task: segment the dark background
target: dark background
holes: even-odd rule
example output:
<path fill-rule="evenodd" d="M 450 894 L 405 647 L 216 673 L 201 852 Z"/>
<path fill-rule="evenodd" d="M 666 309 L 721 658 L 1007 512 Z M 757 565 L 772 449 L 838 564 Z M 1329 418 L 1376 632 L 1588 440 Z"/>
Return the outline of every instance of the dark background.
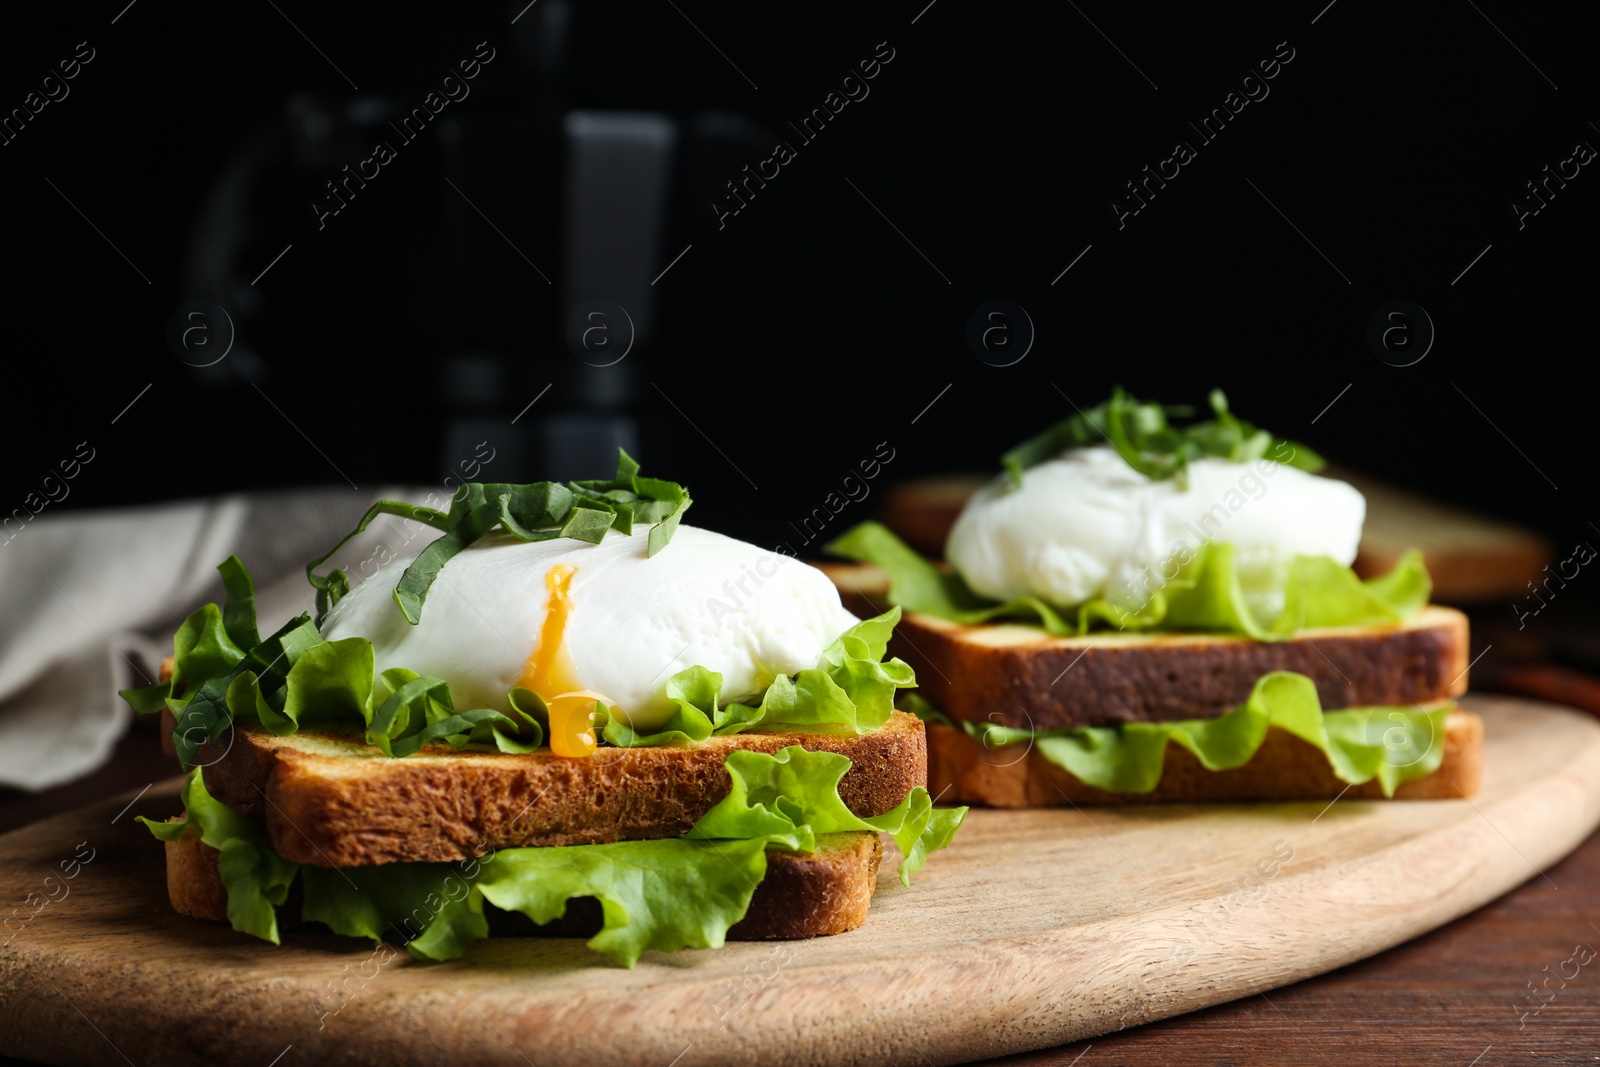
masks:
<path fill-rule="evenodd" d="M 1220 384 L 1241 414 L 1358 470 L 1543 531 L 1559 548 L 1596 538 L 1593 333 L 1600 178 L 1589 165 L 1519 231 L 1510 202 L 1581 140 L 1600 147 L 1594 16 L 1583 9 L 1480 0 L 1400 6 L 1360 0 L 1235 4 L 1029 4 L 713 5 L 700 0 L 403 5 L 97 0 L 8 10 L 0 37 L 0 119 L 85 40 L 96 58 L 0 152 L 7 396 L 0 516 L 37 505 L 47 477 L 85 441 L 94 455 L 47 514 L 265 487 L 434 482 L 489 438 L 497 481 L 579 475 L 552 446 L 619 430 L 636 438 L 644 468 L 695 490 L 694 523 L 809 552 L 792 529 L 885 441 L 895 458 L 829 532 L 870 515 L 889 480 L 991 467 L 999 451 L 1122 383 L 1141 396 L 1195 403 Z M 1553 913 L 1539 879 L 1478 917 L 1316 982 L 1097 1042 L 1131 1057 L 1244 1060 L 1289 1061 L 1362 1040 L 1416 1045 L 1409 1058 L 1472 1057 L 1485 1026 L 1499 1055 L 1585 1045 L 1582 1012 L 1516 1035 L 1481 961 L 1529 978 L 1590 907 L 1563 893 Z M 650 245 L 662 269 L 692 245 L 653 288 L 657 328 L 617 366 L 591 372 L 563 338 L 573 305 L 609 294 L 568 291 L 563 116 L 575 109 L 657 112 L 678 127 L 663 231 Z M 320 232 L 309 206 L 322 184 L 388 134 L 363 132 L 394 103 L 411 108 L 482 40 L 498 55 L 440 120 Z M 722 184 L 755 163 L 882 41 L 895 59 L 721 231 L 710 204 Z M 1296 58 L 1121 231 L 1109 202 L 1158 161 L 1282 41 Z M 5 797 L 0 820 L 13 826 L 164 773 L 151 731 L 133 731 L 104 773 L 34 798 Z M 174 311 L 191 299 L 222 305 L 239 327 L 231 354 L 209 371 L 185 365 L 165 336 Z M 1027 308 L 1038 337 L 1024 360 L 996 368 L 972 353 L 964 335 L 973 309 L 997 297 Z M 1438 339 L 1420 364 L 1389 366 L 1364 337 L 1373 309 L 1400 298 L 1427 309 Z M 1552 608 L 1558 618 L 1600 606 L 1600 581 L 1575 581 Z M 1593 848 L 1551 872 L 1562 884 L 1593 884 Z M 1077 1063 L 1073 1047 L 1027 1060 Z"/>
<path fill-rule="evenodd" d="M 866 500 L 846 508 L 833 529 L 868 516 L 890 479 L 990 466 L 1000 450 L 1121 383 L 1143 397 L 1201 403 L 1211 385 L 1225 386 L 1237 412 L 1353 467 L 1539 529 L 1563 546 L 1595 534 L 1592 339 L 1600 175 L 1588 166 L 1519 231 L 1510 204 L 1522 184 L 1599 137 L 1592 17 L 1489 1 L 1398 7 L 1363 1 L 1219 5 L 833 5 L 478 3 L 451 7 L 109 1 L 11 13 L 0 53 L 0 109 L 14 106 L 85 39 L 96 57 L 0 154 L 10 395 L 3 501 L 8 512 L 85 439 L 96 452 L 56 509 L 121 505 L 271 485 L 425 483 L 442 477 L 467 439 L 492 440 L 495 481 L 578 475 L 548 445 L 554 418 L 635 434 L 646 471 L 686 482 L 698 500 L 692 521 L 774 545 L 885 440 L 895 456 Z M 617 367 L 588 371 L 562 338 L 568 311 L 591 294 L 565 291 L 563 115 L 575 108 L 662 113 L 680 130 L 656 262 L 692 247 L 653 288 L 658 326 Z M 385 136 L 344 129 L 354 152 L 311 144 L 328 117 L 409 108 L 485 39 L 497 52 L 471 90 L 320 232 L 310 205 L 322 182 Z M 233 352 L 209 371 L 185 366 L 166 343 L 168 317 L 194 297 L 225 306 L 239 329 Z M 1028 357 L 1008 368 L 983 363 L 964 340 L 968 314 L 993 297 L 1026 307 L 1038 334 Z M 1369 313 L 1394 298 L 1422 305 L 1438 330 L 1431 352 L 1414 367 L 1386 365 L 1364 340 Z M 1295 56 L 1211 145 L 1188 130 L 1282 41 Z M 895 56 L 811 145 L 787 131 L 882 42 Z M 785 138 L 798 156 L 720 231 L 711 204 L 718 188 Z M 1184 138 L 1199 155 L 1120 231 L 1109 201 Z M 254 152 L 247 195 L 229 205 L 216 190 Z M 230 240 L 237 250 L 223 271 L 215 249 Z"/>

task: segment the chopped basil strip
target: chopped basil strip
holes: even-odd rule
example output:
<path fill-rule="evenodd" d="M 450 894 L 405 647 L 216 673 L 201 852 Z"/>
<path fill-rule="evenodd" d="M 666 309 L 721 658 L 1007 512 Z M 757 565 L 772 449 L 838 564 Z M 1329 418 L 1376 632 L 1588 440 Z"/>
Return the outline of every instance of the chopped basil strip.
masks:
<path fill-rule="evenodd" d="M 336 569 L 324 577 L 315 570 L 380 515 L 391 515 L 424 523 L 442 532 L 406 568 L 392 595 L 409 623 L 418 624 L 430 587 L 449 560 L 497 527 L 526 542 L 565 537 L 598 544 L 610 528 L 629 535 L 635 522 L 653 524 L 647 543 L 648 557 L 665 548 L 692 499 L 679 483 L 638 476 L 639 464 L 619 448 L 616 474 L 612 479 L 567 482 L 503 483 L 465 483 L 456 491 L 448 513 L 399 501 L 384 500 L 373 504 L 357 526 L 328 552 L 307 565 L 307 578 L 317 591 L 317 623 L 350 590 L 346 573 Z"/>
<path fill-rule="evenodd" d="M 1140 402 L 1118 386 L 1108 400 L 1063 420 L 1005 453 L 1000 460 L 1014 484 L 1021 485 L 1023 471 L 1074 449 L 1109 442 L 1131 467 L 1152 480 L 1175 478 L 1183 485 L 1189 461 L 1210 456 L 1243 463 L 1266 458 L 1308 471 L 1320 471 L 1326 462 L 1307 447 L 1277 437 L 1231 414 L 1223 391 L 1214 388 L 1208 397 L 1214 418 L 1182 427 L 1170 425 L 1169 417 L 1192 417 L 1192 407 Z"/>

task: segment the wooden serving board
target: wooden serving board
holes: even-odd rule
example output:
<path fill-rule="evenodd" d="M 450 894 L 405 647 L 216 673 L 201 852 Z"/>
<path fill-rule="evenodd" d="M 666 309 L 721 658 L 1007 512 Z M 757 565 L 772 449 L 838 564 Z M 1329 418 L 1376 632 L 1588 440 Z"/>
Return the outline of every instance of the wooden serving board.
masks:
<path fill-rule="evenodd" d="M 425 965 L 332 935 L 294 934 L 280 948 L 171 913 L 164 895 L 162 849 L 131 817 L 173 813 L 175 783 L 69 814 L 0 837 L 0 898 L 10 910 L 67 862 L 77 876 L 0 948 L 0 1052 L 57 1063 L 267 1064 L 657 1064 L 950 1063 L 1057 1044 L 1255 994 L 1359 959 L 1445 923 L 1526 881 L 1580 843 L 1600 821 L 1600 725 L 1587 715 L 1526 701 L 1470 699 L 1487 724 L 1486 787 L 1473 801 L 1347 802 L 973 813 L 953 848 L 934 857 L 910 891 L 886 875 L 863 930 L 810 942 L 732 944 L 719 951 L 649 954 L 630 972 L 588 952 L 580 941 L 527 938 L 481 942 L 456 963 Z"/>

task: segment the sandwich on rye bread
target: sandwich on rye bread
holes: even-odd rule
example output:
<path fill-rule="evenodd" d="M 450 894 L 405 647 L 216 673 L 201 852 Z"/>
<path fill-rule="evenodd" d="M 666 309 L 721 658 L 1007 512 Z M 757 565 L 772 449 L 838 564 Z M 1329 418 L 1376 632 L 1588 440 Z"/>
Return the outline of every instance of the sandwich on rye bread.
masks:
<path fill-rule="evenodd" d="M 878 523 L 860 524 L 828 547 L 857 564 L 823 564 L 855 611 L 888 603 L 905 610 L 890 649 L 914 665 L 920 688 L 900 700 L 929 722 L 929 789 L 954 801 L 1010 807 L 1162 801 L 1279 800 L 1349 797 L 1452 798 L 1476 793 L 1481 778 L 1482 723 L 1453 702 L 1466 688 L 1469 628 L 1460 612 L 1428 604 L 1430 581 L 1419 554 L 1409 552 L 1390 573 L 1363 582 L 1351 569 L 1365 512 L 1362 494 L 1343 482 L 1314 475 L 1323 462 L 1306 447 L 1273 436 L 1232 415 L 1220 390 L 1211 393 L 1212 418 L 1180 427 L 1169 422 L 1192 411 L 1138 401 L 1118 389 L 1108 401 L 1059 423 L 1004 455 L 1004 472 L 970 499 L 948 535 L 945 567 L 929 563 Z"/>
<path fill-rule="evenodd" d="M 350 537 L 383 514 L 428 524 L 440 535 L 415 555 L 392 560 L 352 589 L 343 571 L 316 571 L 337 549 L 306 567 L 318 605 L 263 639 L 257 631 L 251 577 L 236 557 L 220 565 L 227 603 L 201 607 L 181 625 L 160 685 L 123 694 L 138 711 L 163 714 L 171 751 L 188 771 L 181 818 L 146 824 L 166 845 L 169 896 L 176 911 L 278 942 L 281 922 L 318 923 L 340 934 L 404 943 L 417 958 L 449 960 L 489 932 L 593 933 L 589 946 L 631 967 L 643 951 L 720 946 L 725 939 L 802 938 L 848 931 L 865 921 L 886 833 L 898 844 L 903 883 L 954 836 L 965 809 L 933 809 L 927 789 L 924 723 L 892 706 L 895 690 L 915 684 L 906 664 L 882 658 L 899 611 L 858 621 L 824 577 L 803 563 L 679 522 L 690 498 L 679 484 L 644 477 L 623 453 L 614 479 L 565 483 L 464 484 L 448 512 L 387 500 L 373 506 Z"/>

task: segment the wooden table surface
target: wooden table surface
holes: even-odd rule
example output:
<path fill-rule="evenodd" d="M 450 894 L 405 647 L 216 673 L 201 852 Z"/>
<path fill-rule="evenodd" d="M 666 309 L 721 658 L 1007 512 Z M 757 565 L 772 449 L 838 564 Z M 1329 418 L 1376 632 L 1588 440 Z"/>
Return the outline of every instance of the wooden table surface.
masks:
<path fill-rule="evenodd" d="M 1484 1067 L 1499 1063 L 1592 1064 L 1600 1060 L 1600 839 L 1598 834 L 1559 864 L 1482 909 L 1414 941 L 1330 974 L 1207 1010 L 1070 1045 L 995 1061 L 1014 1065 L 1165 1065 L 1169 1063 L 1231 1065 L 1457 1064 Z M 91 779 L 36 795 L 0 794 L 0 832 L 169 776 L 172 763 L 161 754 L 153 731 L 138 728 L 120 743 L 115 759 Z M 0 1065 L 21 1064 L 0 1056 Z"/>

